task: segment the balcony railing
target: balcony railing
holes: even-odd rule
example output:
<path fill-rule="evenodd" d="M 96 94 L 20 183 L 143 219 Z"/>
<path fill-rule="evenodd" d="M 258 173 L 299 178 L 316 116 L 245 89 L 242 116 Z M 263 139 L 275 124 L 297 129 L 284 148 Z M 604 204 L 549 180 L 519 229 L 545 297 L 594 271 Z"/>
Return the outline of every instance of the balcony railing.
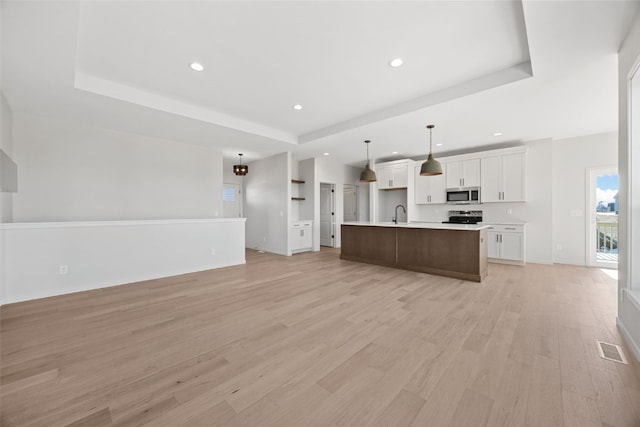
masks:
<path fill-rule="evenodd" d="M 596 238 L 596 259 L 599 261 L 617 262 L 618 258 L 618 222 L 597 222 L 596 225 L 597 229 Z"/>

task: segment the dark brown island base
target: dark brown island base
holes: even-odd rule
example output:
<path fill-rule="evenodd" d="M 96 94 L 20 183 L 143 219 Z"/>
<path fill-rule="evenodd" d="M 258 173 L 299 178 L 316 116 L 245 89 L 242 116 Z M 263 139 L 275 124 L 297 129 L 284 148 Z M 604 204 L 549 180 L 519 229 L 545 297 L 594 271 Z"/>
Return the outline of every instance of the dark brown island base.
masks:
<path fill-rule="evenodd" d="M 487 274 L 487 226 L 448 224 L 427 224 L 415 223 L 403 224 L 369 223 L 345 223 L 341 227 L 341 259 L 409 270 L 480 282 Z"/>

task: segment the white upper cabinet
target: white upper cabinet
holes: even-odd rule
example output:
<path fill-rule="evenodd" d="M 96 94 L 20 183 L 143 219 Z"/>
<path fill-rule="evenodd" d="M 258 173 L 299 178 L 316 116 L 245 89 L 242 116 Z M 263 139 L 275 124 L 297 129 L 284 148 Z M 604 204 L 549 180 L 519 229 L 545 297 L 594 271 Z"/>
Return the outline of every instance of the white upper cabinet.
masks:
<path fill-rule="evenodd" d="M 418 163 L 414 169 L 415 179 L 415 204 L 442 204 L 446 202 L 445 173 L 434 176 L 421 176 L 420 173 L 422 163 Z M 444 164 L 443 166 L 443 172 L 445 169 Z"/>
<path fill-rule="evenodd" d="M 376 167 L 376 173 L 378 188 L 382 190 L 391 189 L 407 188 L 408 182 L 409 165 L 407 161 L 402 161 L 398 162 L 393 162 L 377 164 Z"/>
<path fill-rule="evenodd" d="M 467 160 L 455 161 L 446 163 L 446 188 L 480 187 L 480 159 L 471 159 Z"/>
<path fill-rule="evenodd" d="M 525 158 L 523 153 L 516 153 L 507 155 L 482 158 L 482 165 L 481 169 L 482 181 L 481 198 L 483 203 L 496 202 L 516 202 L 525 200 L 524 171 L 524 166 Z"/>

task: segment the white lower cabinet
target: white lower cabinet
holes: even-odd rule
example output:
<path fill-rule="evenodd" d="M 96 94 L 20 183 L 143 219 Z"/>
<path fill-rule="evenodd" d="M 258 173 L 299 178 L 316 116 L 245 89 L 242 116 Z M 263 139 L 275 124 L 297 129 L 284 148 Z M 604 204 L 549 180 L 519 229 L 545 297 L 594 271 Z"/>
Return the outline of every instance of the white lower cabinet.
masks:
<path fill-rule="evenodd" d="M 487 255 L 490 260 L 501 260 L 525 263 L 525 238 L 524 225 L 505 225 L 495 224 L 490 226 L 487 232 L 488 245 L 487 249 L 488 251 Z"/>
<path fill-rule="evenodd" d="M 312 250 L 312 221 L 300 221 L 292 223 L 291 227 L 290 238 L 290 247 L 292 252 L 299 252 L 308 251 Z"/>

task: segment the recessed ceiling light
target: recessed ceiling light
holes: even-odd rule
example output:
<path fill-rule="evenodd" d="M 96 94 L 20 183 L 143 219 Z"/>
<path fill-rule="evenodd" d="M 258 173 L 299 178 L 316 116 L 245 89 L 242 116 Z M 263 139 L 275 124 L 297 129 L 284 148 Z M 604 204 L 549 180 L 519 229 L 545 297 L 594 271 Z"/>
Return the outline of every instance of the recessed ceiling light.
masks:
<path fill-rule="evenodd" d="M 331 154 L 327 152 L 326 152 L 322 154 L 324 154 L 324 156 L 328 156 Z"/>
<path fill-rule="evenodd" d="M 291 107 L 295 110 L 301 110 L 303 109 L 302 105 L 298 104 L 296 104 Z"/>
<path fill-rule="evenodd" d="M 398 152 L 397 151 L 393 151 L 392 154 L 398 154 Z"/>
<path fill-rule="evenodd" d="M 389 62 L 389 66 L 395 68 L 399 67 L 403 65 L 403 60 L 400 58 L 395 58 Z"/>
<path fill-rule="evenodd" d="M 443 145 L 443 143 L 437 143 L 436 146 L 439 147 Z"/>
<path fill-rule="evenodd" d="M 501 132 L 500 132 L 493 133 L 493 136 L 498 137 L 498 136 L 502 136 L 503 133 Z"/>
<path fill-rule="evenodd" d="M 204 70 L 204 66 L 200 63 L 196 62 L 192 62 L 190 65 L 190 68 L 195 71 L 197 71 L 199 72 Z"/>

